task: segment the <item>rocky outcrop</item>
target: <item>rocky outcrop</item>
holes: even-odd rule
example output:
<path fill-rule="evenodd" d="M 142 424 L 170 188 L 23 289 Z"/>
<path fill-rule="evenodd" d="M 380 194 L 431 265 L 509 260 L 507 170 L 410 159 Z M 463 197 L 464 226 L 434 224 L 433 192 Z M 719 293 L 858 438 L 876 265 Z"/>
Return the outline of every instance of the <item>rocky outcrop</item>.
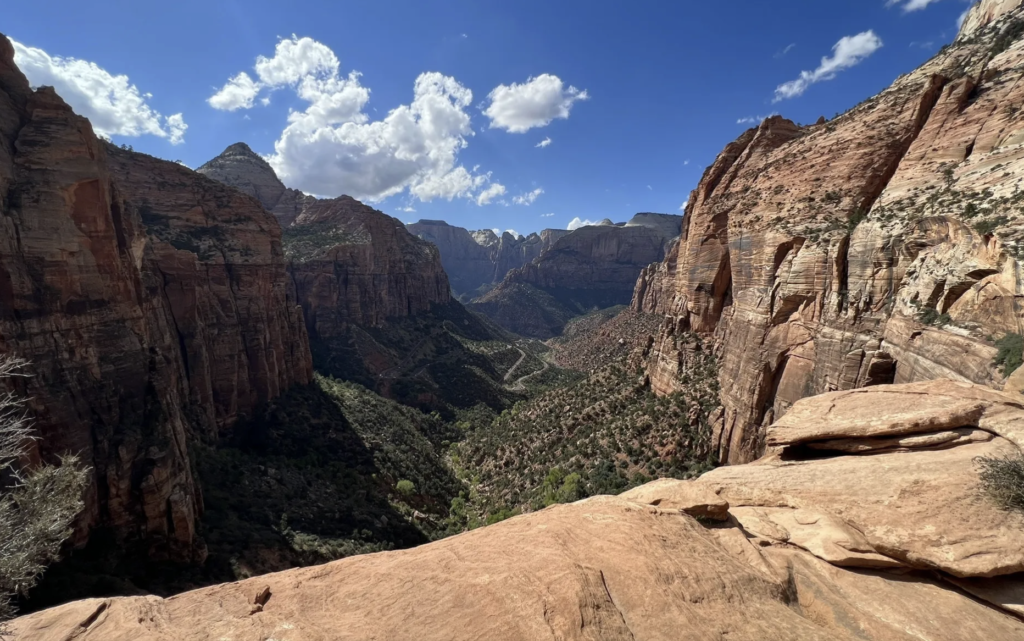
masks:
<path fill-rule="evenodd" d="M 92 528 L 108 528 L 125 547 L 141 546 L 151 558 L 201 559 L 203 550 L 194 528 L 203 503 L 190 466 L 190 444 L 197 438 L 213 438 L 289 386 L 311 380 L 311 361 L 301 312 L 286 272 L 278 225 L 254 200 L 173 163 L 122 150 L 105 143 L 48 87 L 33 92 L 14 64 L 11 44 L 0 35 L 0 352 L 29 359 L 33 376 L 22 382 L 39 432 L 35 455 L 48 460 L 70 450 L 94 470 L 77 536 L 81 544 Z"/>
<path fill-rule="evenodd" d="M 1007 13 L 1017 8 L 1021 4 L 1020 0 L 979 0 L 969 11 L 960 30 L 959 39 L 967 38 L 986 27 Z"/>
<path fill-rule="evenodd" d="M 421 220 L 406 227 L 411 233 L 437 247 L 444 268 L 449 277 L 453 292 L 457 295 L 474 291 L 485 284 L 492 282 L 495 267 L 492 255 L 494 247 L 498 245 L 500 239 L 490 230 L 472 233 L 463 228 L 449 225 L 443 221 Z"/>
<path fill-rule="evenodd" d="M 367 555 L 185 593 L 169 599 L 142 597 L 87 600 L 28 615 L 12 622 L 18 641 L 89 640 L 191 641 L 281 639 L 540 639 L 707 640 L 951 641 L 1024 638 L 1024 621 L 1019 599 L 1024 579 L 1024 514 L 1001 511 L 980 486 L 975 456 L 1019 456 L 1024 412 L 1016 398 L 968 383 L 942 381 L 833 393 L 797 402 L 788 420 L 767 430 L 778 451 L 756 464 L 719 468 L 694 481 L 661 480 L 616 497 L 598 497 L 550 508 L 410 550 Z M 906 436 L 905 419 L 911 415 L 917 442 L 876 449 L 877 439 Z M 838 438 L 861 442 L 867 453 L 856 455 L 830 445 Z M 974 436 L 963 440 L 938 442 L 949 429 Z M 973 404 L 971 412 L 955 410 L 957 402 Z"/>
<path fill-rule="evenodd" d="M 287 188 L 278 178 L 272 167 L 261 157 L 250 149 L 245 143 L 240 142 L 231 145 L 220 155 L 201 166 L 196 171 L 218 181 L 232 186 L 260 201 L 264 208 L 275 216 L 283 227 L 290 226 L 302 212 L 305 206 L 315 201 L 315 197 L 305 195 L 297 190 Z"/>
<path fill-rule="evenodd" d="M 646 227 L 658 230 L 666 239 L 676 239 L 681 233 L 682 216 L 677 215 L 653 213 L 638 213 L 625 223 L 625 227 Z"/>
<path fill-rule="evenodd" d="M 510 271 L 500 285 L 475 301 L 472 308 L 488 316 L 511 331 L 536 338 L 549 338 L 559 334 L 568 320 L 587 311 L 630 303 L 638 276 L 651 260 L 661 260 L 678 232 L 681 217 L 653 214 L 640 214 L 625 225 L 605 224 L 582 227 L 559 238 L 536 259 L 520 268 Z"/>
<path fill-rule="evenodd" d="M 502 282 L 509 272 L 529 264 L 551 249 L 557 241 L 571 233 L 567 230 L 545 229 L 538 233 L 532 233 L 528 236 L 514 236 L 508 232 L 503 233 L 494 247 L 493 252 L 495 267 L 491 284 Z"/>
<path fill-rule="evenodd" d="M 1017 297 L 1023 293 L 1018 256 L 1024 256 L 1024 195 L 1017 184 L 1024 171 L 1024 112 L 1015 107 L 1024 100 L 1024 10 L 1014 3 L 986 1 L 973 8 L 960 38 L 916 71 L 899 78 L 890 88 L 833 120 L 802 128 L 780 117 L 770 118 L 726 147 L 690 197 L 682 238 L 663 263 L 647 268 L 636 283 L 633 307 L 667 317 L 647 364 L 652 384 L 660 393 L 672 392 L 683 355 L 677 344 L 683 331 L 714 334 L 721 354 L 722 399 L 725 409 L 716 444 L 723 460 L 736 464 L 756 458 L 764 449 L 764 428 L 806 395 L 884 383 L 918 381 L 944 377 L 1001 387 L 1003 375 L 993 365 L 993 338 L 1022 331 Z"/>
<path fill-rule="evenodd" d="M 349 325 L 380 326 L 388 317 L 405 317 L 429 310 L 431 305 L 450 302 L 450 287 L 436 248 L 408 233 L 403 223 L 348 196 L 331 199 L 318 199 L 284 187 L 268 163 L 243 143 L 235 143 L 196 171 L 258 198 L 267 210 L 273 213 L 284 229 L 284 244 L 289 266 L 310 334 L 314 339 L 331 340 L 344 335 Z"/>
<path fill-rule="evenodd" d="M 410 234 L 402 222 L 371 208 L 348 196 L 328 200 L 318 200 L 308 204 L 292 226 L 285 231 L 285 245 L 291 272 L 310 332 L 321 339 L 340 336 L 349 324 L 380 326 L 388 317 L 404 317 L 427 311 L 435 304 L 447 304 L 450 300 L 450 287 L 436 247 Z"/>
<path fill-rule="evenodd" d="M 541 258 L 526 265 L 508 276 L 506 281 L 526 283 L 550 292 L 577 292 L 580 299 L 592 299 L 595 306 L 605 307 L 629 302 L 637 277 L 642 269 L 649 264 L 648 259 L 663 257 L 668 244 L 674 237 L 655 226 L 631 225 L 627 226 L 589 226 L 578 229 L 556 241 Z"/>
<path fill-rule="evenodd" d="M 509 271 L 523 266 L 541 255 L 559 238 L 569 233 L 565 230 L 549 229 L 524 237 L 505 232 L 499 236 L 491 230 L 470 231 L 438 220 L 421 220 L 407 226 L 410 232 L 438 247 L 443 265 L 451 280 L 452 291 L 457 295 L 472 297 L 480 290 L 501 281 Z"/>

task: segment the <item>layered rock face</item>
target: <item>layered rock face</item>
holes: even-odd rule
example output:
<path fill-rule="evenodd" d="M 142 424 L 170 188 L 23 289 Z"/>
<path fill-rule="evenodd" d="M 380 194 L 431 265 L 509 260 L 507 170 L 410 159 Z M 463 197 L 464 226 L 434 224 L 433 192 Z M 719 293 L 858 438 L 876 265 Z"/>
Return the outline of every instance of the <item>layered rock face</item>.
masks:
<path fill-rule="evenodd" d="M 623 226 L 605 225 L 580 228 L 557 240 L 540 258 L 509 274 L 506 281 L 526 283 L 550 292 L 560 291 L 577 292 L 576 296 L 587 299 L 593 298 L 598 307 L 629 303 L 639 272 L 649 264 L 648 259 L 660 260 L 665 254 L 668 244 L 679 232 L 678 226 L 674 228 L 674 234 L 660 225 L 649 226 L 635 223 Z M 680 224 L 680 217 L 673 217 Z"/>
<path fill-rule="evenodd" d="M 493 253 L 495 266 L 492 283 L 500 283 L 512 271 L 529 264 L 551 249 L 559 240 L 569 234 L 568 230 L 545 229 L 538 233 L 533 233 L 525 237 L 516 237 L 507 232 L 503 233 L 494 247 Z"/>
<path fill-rule="evenodd" d="M 1017 184 L 1024 171 L 1024 85 L 1019 81 L 1024 73 L 1024 10 L 1017 3 L 986 1 L 974 7 L 958 40 L 916 71 L 899 78 L 889 89 L 831 121 L 803 128 L 779 117 L 770 118 L 726 147 L 690 197 L 682 237 L 664 262 L 645 270 L 636 284 L 634 309 L 666 315 L 666 322 L 655 343 L 649 369 L 652 385 L 661 392 L 672 392 L 681 360 L 686 358 L 677 338 L 685 329 L 715 335 L 722 358 L 721 379 L 724 416 L 716 432 L 721 459 L 735 464 L 756 458 L 764 449 L 764 428 L 805 395 L 883 383 L 920 381 L 942 377 L 1000 386 L 1002 375 L 993 365 L 993 338 L 1022 331 L 1016 296 L 1023 294 L 1018 256 L 1024 256 L 1024 197 Z"/>
<path fill-rule="evenodd" d="M 68 451 L 77 453 L 94 471 L 77 537 L 83 543 L 91 527 L 109 528 L 125 545 L 141 545 L 152 557 L 188 560 L 203 556 L 194 525 L 203 503 L 190 466 L 189 445 L 192 438 L 212 437 L 292 384 L 310 381 L 311 363 L 302 316 L 287 276 L 278 225 L 255 201 L 176 164 L 118 149 L 97 139 L 90 126 L 47 87 L 34 92 L 13 62 L 13 48 L 0 36 L 0 352 L 29 359 L 33 376 L 22 383 L 38 428 L 37 455 L 47 460 Z"/>
<path fill-rule="evenodd" d="M 472 233 L 463 228 L 449 225 L 443 221 L 421 220 L 406 227 L 410 232 L 420 238 L 435 245 L 438 249 L 444 269 L 449 276 L 453 292 L 457 295 L 473 291 L 486 284 L 493 282 L 493 275 L 495 267 L 491 248 L 499 243 L 498 237 L 491 231 Z"/>
<path fill-rule="evenodd" d="M 388 317 L 405 317 L 429 310 L 431 305 L 450 303 L 450 287 L 436 248 L 409 233 L 403 223 L 348 196 L 321 200 L 284 187 L 269 164 L 243 143 L 236 143 L 196 171 L 257 198 L 281 223 L 290 272 L 295 283 L 310 334 L 317 339 L 330 340 L 344 335 L 349 325 L 380 326 Z"/>
<path fill-rule="evenodd" d="M 317 200 L 307 205 L 291 227 L 285 231 L 286 250 L 290 263 L 289 267 L 310 331 L 320 338 L 339 337 L 350 323 L 366 326 L 380 326 L 388 317 L 405 317 L 428 311 L 432 305 L 450 303 L 450 286 L 436 247 L 410 234 L 402 222 L 371 208 L 348 196 L 329 200 Z"/>
<path fill-rule="evenodd" d="M 1024 443 L 1024 411 L 1016 398 L 972 384 L 938 381 L 834 393 L 798 402 L 785 421 L 768 430 L 768 440 L 780 450 L 757 464 L 720 468 L 694 481 L 661 480 L 616 497 L 598 497 L 550 508 L 410 550 L 367 555 L 190 592 L 167 599 L 140 597 L 87 600 L 28 615 L 13 622 L 14 637 L 22 641 L 79 640 L 188 641 L 287 639 L 506 639 L 511 641 L 545 639 L 849 641 L 955 641 L 1023 638 L 1024 516 L 998 509 L 981 488 L 974 457 L 1018 456 Z"/>
<path fill-rule="evenodd" d="M 470 295 L 484 287 L 501 281 L 509 271 L 523 266 L 541 255 L 559 238 L 569 233 L 565 230 L 550 229 L 524 237 L 516 237 L 505 231 L 500 237 L 491 230 L 470 231 L 438 220 L 422 220 L 407 226 L 410 232 L 438 247 L 443 265 L 451 280 L 452 290 L 458 295 Z"/>
<path fill-rule="evenodd" d="M 305 195 L 297 190 L 286 188 L 269 164 L 245 144 L 240 142 L 229 146 L 223 153 L 200 167 L 196 171 L 218 181 L 232 186 L 247 194 L 253 196 L 270 212 L 277 218 L 283 228 L 291 225 L 302 212 L 305 206 L 315 201 L 315 197 Z"/>
<path fill-rule="evenodd" d="M 960 37 L 969 36 L 987 26 L 1003 16 L 1017 8 L 1020 4 L 1020 0 L 981 0 L 968 14 L 961 28 Z"/>
<path fill-rule="evenodd" d="M 661 260 L 679 231 L 681 217 L 655 214 L 641 214 L 624 225 L 616 225 L 608 221 L 604 224 L 579 228 L 559 238 L 536 259 L 520 268 L 510 271 L 500 285 L 475 301 L 473 308 L 487 315 L 508 329 L 527 336 L 546 338 L 559 334 L 566 321 L 589 310 L 629 304 L 638 277 L 651 260 Z"/>

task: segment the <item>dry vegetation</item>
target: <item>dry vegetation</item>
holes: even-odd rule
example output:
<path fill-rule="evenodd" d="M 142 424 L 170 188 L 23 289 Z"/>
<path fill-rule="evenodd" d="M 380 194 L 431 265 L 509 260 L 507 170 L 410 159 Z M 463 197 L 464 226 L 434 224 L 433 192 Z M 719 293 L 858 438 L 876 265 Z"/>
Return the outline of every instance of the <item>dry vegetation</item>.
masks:
<path fill-rule="evenodd" d="M 562 367 L 583 372 L 591 372 L 610 363 L 624 361 L 635 348 L 643 344 L 649 336 L 656 335 L 663 318 L 657 315 L 638 313 L 624 306 L 620 306 L 594 312 L 573 320 L 566 328 L 562 336 L 549 341 L 552 350 L 551 359 Z"/>
<path fill-rule="evenodd" d="M 13 392 L 0 393 L 0 476 L 3 480 L 0 490 L 0 636 L 4 635 L 3 622 L 15 613 L 11 598 L 24 595 L 38 580 L 48 565 L 59 558 L 63 543 L 71 534 L 71 524 L 83 507 L 82 494 L 86 481 L 86 472 L 74 456 L 65 456 L 57 466 L 44 465 L 33 470 L 20 470 L 19 461 L 25 460 L 33 434 L 30 421 L 26 418 L 23 400 Z M 3 356 L 0 360 L 0 384 L 24 374 L 26 362 Z"/>
<path fill-rule="evenodd" d="M 489 424 L 471 428 L 462 442 L 452 447 L 452 465 L 471 488 L 453 503 L 451 514 L 452 527 L 471 527 L 555 503 L 571 501 L 597 494 L 615 494 L 658 477 L 686 478 L 698 475 L 716 464 L 710 446 L 711 426 L 707 417 L 720 405 L 716 358 L 695 336 L 696 347 L 684 372 L 689 381 L 684 392 L 660 398 L 644 383 L 642 373 L 627 366 L 623 354 L 582 381 L 546 393 L 508 409 Z M 603 351 L 599 340 L 593 350 L 586 349 L 583 335 L 570 339 L 577 346 L 571 353 L 588 365 Z M 620 323 L 636 323 L 638 319 L 626 317 Z"/>

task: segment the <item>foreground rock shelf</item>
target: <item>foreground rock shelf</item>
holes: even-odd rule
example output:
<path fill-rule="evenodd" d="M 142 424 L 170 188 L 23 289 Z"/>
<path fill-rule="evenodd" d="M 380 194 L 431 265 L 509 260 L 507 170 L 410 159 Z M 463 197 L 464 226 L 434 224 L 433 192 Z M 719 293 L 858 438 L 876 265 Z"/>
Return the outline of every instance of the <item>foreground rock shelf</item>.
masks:
<path fill-rule="evenodd" d="M 1024 398 L 967 383 L 944 380 L 833 393 L 800 400 L 786 417 L 768 429 L 771 454 L 752 464 L 717 469 L 694 481 L 660 480 L 616 497 L 599 497 L 551 508 L 411 550 L 368 555 L 194 591 L 170 598 L 134 597 L 81 601 L 23 617 L 13 622 L 14 638 L 25 641 L 215 641 L 322 641 L 342 639 L 457 639 L 814 640 L 987 640 L 1024 638 L 1024 577 L 1024 516 L 998 508 L 981 489 L 975 457 L 1017 455 L 1024 440 Z"/>

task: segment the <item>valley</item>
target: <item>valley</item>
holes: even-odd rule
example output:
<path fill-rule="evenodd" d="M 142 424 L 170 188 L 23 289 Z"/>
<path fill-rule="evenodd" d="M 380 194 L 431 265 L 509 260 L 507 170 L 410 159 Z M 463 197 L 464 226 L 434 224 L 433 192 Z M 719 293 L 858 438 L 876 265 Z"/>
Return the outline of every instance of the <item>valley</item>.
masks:
<path fill-rule="evenodd" d="M 14 42 L 0 34 L 0 530 L 15 545 L 47 532 L 56 551 L 29 555 L 41 570 L 19 570 L 0 549 L 0 638 L 169 641 L 381 639 L 798 639 L 896 641 L 1024 638 L 1024 312 L 1024 194 L 1024 84 L 1024 2 L 983 0 L 963 14 L 959 35 L 926 62 L 846 112 L 804 126 L 777 114 L 758 119 L 706 167 L 680 215 L 646 212 L 530 233 L 464 228 L 432 217 L 406 223 L 397 217 L 429 183 L 407 183 L 409 201 L 302 192 L 280 141 L 270 155 L 237 141 L 195 169 L 115 144 L 52 87 L 30 85 Z M 421 104 L 372 124 L 442 130 L 442 108 L 471 102 L 436 76 L 416 80 Z M 545 190 L 515 191 L 460 165 L 442 178 L 475 185 L 474 206 L 530 206 Z M 49 493 L 81 501 L 48 511 L 32 483 L 63 470 L 81 482 Z M 300 96 L 332 86 L 355 95 L 359 73 L 346 78 L 311 75 L 291 83 Z M 259 92 L 282 70 L 261 55 Z M 350 114 L 333 134 L 366 125 Z M 288 107 L 290 128 L 311 116 Z M 3 625 L 8 598 L 18 617 Z M 334 158 L 348 170 L 350 147 Z M 343 100 L 313 109 L 344 111 Z"/>

